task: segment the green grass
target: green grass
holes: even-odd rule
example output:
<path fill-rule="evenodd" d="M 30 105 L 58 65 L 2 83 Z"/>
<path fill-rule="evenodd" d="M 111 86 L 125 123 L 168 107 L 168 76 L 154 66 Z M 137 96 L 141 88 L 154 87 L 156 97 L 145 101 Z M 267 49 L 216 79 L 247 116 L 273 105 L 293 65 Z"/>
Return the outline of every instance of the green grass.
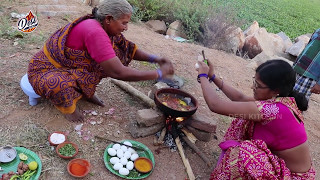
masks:
<path fill-rule="evenodd" d="M 155 0 L 129 0 L 130 3 L 133 4 L 138 11 L 133 17 L 144 21 L 151 19 L 157 19 L 164 20 L 168 23 L 171 23 L 177 19 L 182 21 L 185 29 L 190 40 L 201 40 L 201 34 L 207 18 L 213 17 L 224 9 L 228 10 L 221 13 L 227 13 L 227 16 L 233 15 L 236 17 L 228 17 L 231 19 L 237 19 L 242 24 L 237 24 L 244 30 L 248 28 L 252 23 L 253 21 L 257 21 L 261 27 L 266 28 L 268 32 L 275 33 L 283 31 L 292 39 L 307 33 L 313 33 L 316 29 L 320 28 L 320 17 L 319 13 L 320 7 L 320 0 L 237 0 L 162 0 L 166 2 L 159 6 L 159 1 Z M 166 12 L 167 16 L 163 18 L 163 12 Z"/>
<path fill-rule="evenodd" d="M 10 39 L 19 38 L 23 38 L 24 34 L 16 29 L 15 30 L 14 26 L 13 26 L 9 16 L 1 16 L 0 19 L 1 26 L 0 27 L 0 38 Z"/>
<path fill-rule="evenodd" d="M 242 26 L 242 30 L 248 28 L 253 21 L 257 21 L 260 27 L 266 28 L 268 32 L 277 33 L 282 31 L 286 33 L 291 39 L 293 39 L 303 34 L 309 33 L 313 33 L 316 29 L 320 28 L 320 17 L 319 13 L 320 7 L 320 0 L 267 0 L 269 1 L 261 0 L 223 0 L 224 3 L 221 3 L 222 0 L 216 0 L 221 4 L 228 7 L 235 7 L 237 10 L 237 17 L 246 21 L 245 25 Z"/>
<path fill-rule="evenodd" d="M 11 19 L 9 15 L 3 15 L 5 16 L 0 16 L 0 24 L 1 22 L 0 30 L 0 38 L 8 39 L 13 40 L 19 43 L 19 46 L 23 49 L 27 48 L 30 44 L 37 46 L 42 46 L 46 39 L 49 37 L 50 33 L 48 32 L 44 33 L 38 29 L 31 33 L 25 33 L 18 30 L 16 26 L 17 23 Z M 2 56 L 1 53 L 0 56 Z"/>

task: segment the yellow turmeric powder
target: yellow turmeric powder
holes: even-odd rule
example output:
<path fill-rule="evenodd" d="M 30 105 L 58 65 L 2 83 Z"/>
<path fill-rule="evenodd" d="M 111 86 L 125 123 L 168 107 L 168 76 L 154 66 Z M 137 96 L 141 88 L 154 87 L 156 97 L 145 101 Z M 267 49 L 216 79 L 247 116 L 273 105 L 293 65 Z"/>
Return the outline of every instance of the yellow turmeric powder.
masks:
<path fill-rule="evenodd" d="M 148 159 L 143 157 L 139 157 L 141 158 L 136 159 L 134 163 L 135 167 L 139 172 L 146 173 L 151 171 L 152 169 L 152 162 Z"/>

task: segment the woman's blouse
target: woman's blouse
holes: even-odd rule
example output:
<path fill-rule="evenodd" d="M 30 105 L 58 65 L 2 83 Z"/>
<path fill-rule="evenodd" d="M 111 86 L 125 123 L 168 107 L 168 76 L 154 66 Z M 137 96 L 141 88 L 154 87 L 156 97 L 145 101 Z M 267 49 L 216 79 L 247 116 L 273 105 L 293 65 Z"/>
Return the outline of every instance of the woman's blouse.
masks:
<path fill-rule="evenodd" d="M 87 51 L 94 60 L 99 63 L 110 59 L 115 57 L 116 55 L 109 37 L 107 33 L 104 30 L 99 22 L 94 19 L 88 19 L 81 22 L 74 27 L 69 34 L 69 35 L 66 41 L 66 46 L 72 49 L 79 50 Z"/>
<path fill-rule="evenodd" d="M 292 148 L 297 146 L 307 141 L 307 135 L 305 130 L 303 121 L 302 121 L 294 115 L 293 108 L 288 108 L 288 104 L 284 104 L 280 102 L 258 101 L 257 104 L 259 110 L 262 116 L 262 120 L 258 123 L 255 123 L 253 134 L 253 139 L 260 139 L 266 142 L 269 149 L 275 151 L 279 151 Z"/>

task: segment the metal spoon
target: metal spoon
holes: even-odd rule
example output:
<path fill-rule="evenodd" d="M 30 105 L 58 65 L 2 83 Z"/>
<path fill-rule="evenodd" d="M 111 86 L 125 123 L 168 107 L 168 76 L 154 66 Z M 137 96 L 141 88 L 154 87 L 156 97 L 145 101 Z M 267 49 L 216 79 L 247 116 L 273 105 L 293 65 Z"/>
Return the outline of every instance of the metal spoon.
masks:
<path fill-rule="evenodd" d="M 11 154 L 7 152 L 6 151 L 6 156 L 9 158 L 11 158 Z"/>

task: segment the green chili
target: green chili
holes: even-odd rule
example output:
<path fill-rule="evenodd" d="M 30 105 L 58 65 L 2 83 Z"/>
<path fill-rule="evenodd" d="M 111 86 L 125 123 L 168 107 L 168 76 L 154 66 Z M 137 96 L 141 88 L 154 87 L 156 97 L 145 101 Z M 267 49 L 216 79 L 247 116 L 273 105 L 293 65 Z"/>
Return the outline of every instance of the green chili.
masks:
<path fill-rule="evenodd" d="M 16 179 L 23 180 L 30 180 L 31 176 L 37 171 L 35 170 L 27 170 L 24 174 L 20 175 L 16 175 L 18 174 L 12 176 L 10 179 L 11 180 L 18 180 Z"/>

